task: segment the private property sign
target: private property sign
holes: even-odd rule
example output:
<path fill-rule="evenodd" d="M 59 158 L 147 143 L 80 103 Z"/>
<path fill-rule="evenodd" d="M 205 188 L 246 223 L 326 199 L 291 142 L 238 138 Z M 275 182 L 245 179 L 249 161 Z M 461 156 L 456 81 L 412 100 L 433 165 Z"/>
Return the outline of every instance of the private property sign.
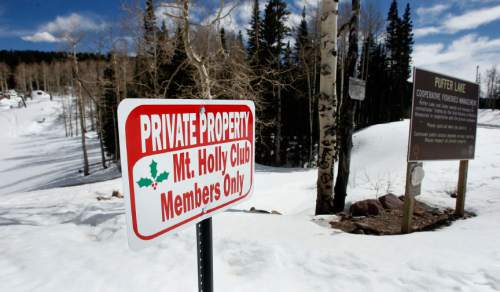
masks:
<path fill-rule="evenodd" d="M 408 161 L 445 160 L 466 160 L 474 158 L 475 150 L 478 105 L 479 101 L 479 88 L 478 84 L 436 73 L 415 68 L 414 73 L 414 87 L 410 131 L 410 139 L 408 155 Z"/>
<path fill-rule="evenodd" d="M 254 160 L 254 133 L 255 113 L 253 101 L 215 100 L 126 99 L 119 104 L 118 114 L 123 181 L 126 204 L 129 244 L 134 249 L 141 248 L 164 234 L 198 222 L 249 198 L 253 190 Z"/>

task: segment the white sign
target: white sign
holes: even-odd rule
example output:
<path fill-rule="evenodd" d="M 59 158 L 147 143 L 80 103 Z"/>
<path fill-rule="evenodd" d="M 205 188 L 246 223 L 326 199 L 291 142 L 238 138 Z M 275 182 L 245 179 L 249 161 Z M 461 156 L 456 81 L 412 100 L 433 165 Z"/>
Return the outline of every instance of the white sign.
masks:
<path fill-rule="evenodd" d="M 253 189 L 255 148 L 254 143 L 254 133 L 255 113 L 253 101 L 217 100 L 126 99 L 119 104 L 118 112 L 121 160 L 128 230 L 129 246 L 136 249 L 146 246 L 165 234 L 196 223 L 249 198 Z"/>
<path fill-rule="evenodd" d="M 363 101 L 365 99 L 366 83 L 364 80 L 351 77 L 349 79 L 349 95 L 351 99 Z"/>
<path fill-rule="evenodd" d="M 410 185 L 409 192 L 410 190 L 410 195 L 415 196 L 419 196 L 421 193 L 421 185 L 425 175 L 423 168 L 423 163 L 421 162 L 411 162 L 409 163 L 410 171 Z"/>

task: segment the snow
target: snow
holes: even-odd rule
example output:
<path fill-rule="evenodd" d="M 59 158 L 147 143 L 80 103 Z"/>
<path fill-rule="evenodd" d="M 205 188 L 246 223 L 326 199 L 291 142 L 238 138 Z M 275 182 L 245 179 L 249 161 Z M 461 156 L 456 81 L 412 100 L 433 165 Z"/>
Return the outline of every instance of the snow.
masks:
<path fill-rule="evenodd" d="M 500 126 L 500 110 L 482 109 L 480 111 L 479 109 L 479 114 L 478 123 L 481 125 L 496 126 Z"/>
<path fill-rule="evenodd" d="M 466 209 L 477 213 L 477 217 L 455 223 L 451 226 L 437 231 L 382 237 L 349 234 L 328 228 L 327 220 L 332 216 L 314 217 L 316 170 L 257 167 L 254 195 L 250 200 L 214 217 L 213 227 L 214 249 L 215 291 L 500 291 L 500 149 L 500 128 L 495 126 L 493 117 L 482 117 L 491 113 L 481 113 L 480 121 L 488 124 L 478 128 L 476 159 L 470 163 Z M 56 121 L 60 108 L 59 104 L 46 101 L 27 105 L 29 114 L 18 109 L 0 113 L 0 122 L 19 127 L 14 131 L 5 130 L 0 135 L 0 291 L 197 291 L 195 227 L 168 235 L 160 244 L 138 252 L 130 251 L 127 245 L 123 200 L 115 198 L 101 201 L 95 200 L 99 196 L 110 197 L 113 190 L 121 190 L 121 181 L 117 179 L 69 187 L 39 190 L 28 192 L 5 183 L 5 176 L 9 180 L 42 177 L 42 182 L 30 183 L 28 189 L 40 188 L 49 180 L 47 172 L 57 172 L 60 167 L 68 169 L 76 166 L 81 154 L 77 150 L 78 141 L 56 135 L 50 121 Z M 352 201 L 384 195 L 387 190 L 402 194 L 409 121 L 372 126 L 355 134 L 351 178 L 348 200 Z M 458 172 L 458 162 L 424 163 L 425 177 L 420 199 L 435 205 L 453 207 L 455 202 L 447 193 L 455 188 Z M 24 167 L 18 171 L 10 162 L 16 158 L 37 160 L 40 166 Z M 278 211 L 284 215 L 255 214 L 245 211 L 252 207 Z M 45 122 L 38 124 L 32 122 L 45 117 Z"/>
<path fill-rule="evenodd" d="M 3 111 L 8 110 L 12 108 L 17 108 L 22 106 L 22 100 L 21 98 L 16 96 L 17 97 L 15 97 L 0 99 L 0 111 Z"/>
<path fill-rule="evenodd" d="M 62 120 L 62 105 L 60 96 L 51 102 L 48 95 L 27 101 L 27 107 L 15 108 L 0 110 L 0 124 L 3 128 L 0 132 L 0 194 L 61 186 L 73 185 L 85 182 L 115 178 L 120 176 L 116 168 L 110 168 L 106 170 L 101 170 L 101 160 L 99 143 L 94 131 L 87 133 L 87 145 L 92 174 L 90 177 L 84 177 L 77 171 L 83 167 L 82 163 L 81 138 L 76 136 L 69 138 L 65 137 L 65 132 Z"/>
<path fill-rule="evenodd" d="M 43 91 L 39 90 L 34 90 L 36 91 L 32 91 L 30 95 L 32 99 L 38 99 L 42 98 L 43 99 L 50 98 L 50 95 Z"/>

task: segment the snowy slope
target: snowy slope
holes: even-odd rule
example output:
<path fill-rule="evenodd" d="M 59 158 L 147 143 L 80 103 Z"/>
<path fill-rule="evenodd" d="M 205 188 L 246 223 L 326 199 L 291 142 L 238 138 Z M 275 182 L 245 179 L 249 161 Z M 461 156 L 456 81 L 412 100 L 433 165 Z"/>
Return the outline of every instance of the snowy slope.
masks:
<path fill-rule="evenodd" d="M 61 115 L 62 111 L 61 98 L 56 98 L 51 102 L 48 95 L 35 98 L 27 101 L 27 108 L 0 109 L 0 177 L 0 195 L 7 193 L 78 184 L 84 182 L 108 179 L 117 177 L 118 173 L 114 167 L 102 172 L 100 162 L 100 149 L 95 133 L 91 132 L 87 133 L 89 158 L 92 176 L 84 178 L 78 171 L 82 168 L 82 155 L 80 137 L 66 138 Z"/>
<path fill-rule="evenodd" d="M 450 227 L 438 231 L 398 236 L 379 237 L 348 234 L 328 228 L 326 222 L 314 217 L 316 170 L 257 167 L 254 196 L 249 201 L 214 217 L 214 247 L 215 291 L 496 291 L 500 290 L 500 130 L 493 127 L 479 127 L 476 159 L 470 163 L 469 180 L 466 208 L 479 214 L 476 218 L 457 222 Z M 134 253 L 127 248 L 123 200 L 96 201 L 96 196 L 110 196 L 113 190 L 121 190 L 121 181 L 117 179 L 98 183 L 21 193 L 0 194 L 0 291 L 197 291 L 195 227 L 169 235 L 159 245 Z M 406 121 L 369 127 L 355 135 L 352 176 L 348 200 L 352 201 L 384 194 L 387 190 L 402 194 L 408 125 Z M 452 207 L 455 202 L 446 192 L 454 189 L 458 174 L 458 162 L 424 163 L 426 172 L 421 199 L 433 204 Z M 276 210 L 284 215 L 266 215 L 245 212 L 253 206 L 259 209 Z"/>
<path fill-rule="evenodd" d="M 491 126 L 499 126 L 500 128 L 500 110 L 481 109 L 480 111 L 479 109 L 479 115 L 478 122 L 480 125 Z"/>

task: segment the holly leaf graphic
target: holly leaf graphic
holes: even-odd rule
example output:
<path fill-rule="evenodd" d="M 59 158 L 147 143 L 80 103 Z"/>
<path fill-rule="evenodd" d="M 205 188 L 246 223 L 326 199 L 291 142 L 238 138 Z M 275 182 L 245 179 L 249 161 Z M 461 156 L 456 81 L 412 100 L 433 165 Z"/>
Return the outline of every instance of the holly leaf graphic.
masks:
<path fill-rule="evenodd" d="M 169 175 L 169 173 L 165 171 L 161 173 L 160 173 L 156 179 L 156 180 L 158 183 L 163 181 L 167 179 Z"/>
<path fill-rule="evenodd" d="M 147 178 L 141 178 L 137 183 L 141 188 L 144 187 L 148 187 L 152 185 L 153 181 L 151 179 Z"/>
<path fill-rule="evenodd" d="M 158 174 L 157 167 L 157 161 L 156 163 L 153 159 L 151 163 L 149 166 L 150 166 L 150 170 L 151 176 L 152 178 L 156 178 L 157 174 Z"/>

